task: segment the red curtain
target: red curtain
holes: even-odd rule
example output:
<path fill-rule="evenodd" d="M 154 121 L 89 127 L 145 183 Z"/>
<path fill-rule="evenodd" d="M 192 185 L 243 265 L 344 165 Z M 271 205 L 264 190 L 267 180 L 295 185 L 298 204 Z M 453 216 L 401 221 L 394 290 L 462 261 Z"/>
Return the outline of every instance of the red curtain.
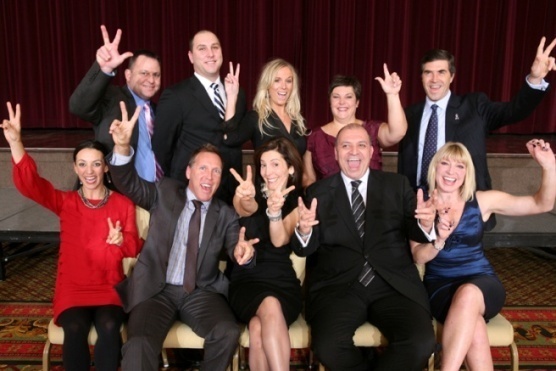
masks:
<path fill-rule="evenodd" d="M 88 128 L 88 124 L 80 121 L 69 113 L 67 103 L 70 95 L 92 63 L 96 50 L 101 44 L 100 24 L 105 24 L 113 37 L 117 28 L 124 30 L 120 51 L 148 48 L 157 52 L 162 56 L 163 88 L 191 75 L 192 69 L 187 56 L 189 38 L 199 29 L 210 29 L 219 36 L 223 47 L 225 63 L 222 72 L 228 71 L 228 61 L 241 64 L 241 83 L 251 101 L 262 64 L 274 57 L 282 57 L 295 65 L 301 78 L 303 112 L 310 127 L 323 125 L 330 120 L 327 96 L 327 86 L 332 76 L 339 73 L 357 75 L 364 85 L 358 118 L 386 119 L 385 97 L 374 77 L 382 74 L 382 65 L 385 61 L 391 70 L 399 73 L 403 80 L 402 103 L 407 105 L 423 100 L 424 95 L 420 80 L 419 59 L 426 50 L 437 47 L 449 50 L 456 56 L 457 74 L 451 89 L 456 93 L 483 91 L 493 100 L 509 100 L 519 88 L 530 69 L 540 38 L 544 35 L 551 41 L 556 35 L 556 0 L 419 0 L 280 0 L 272 1 L 250 0 L 167 0 L 157 1 L 135 0 L 1 0 L 0 5 L 0 39 L 3 46 L 0 52 L 0 101 L 22 102 L 24 128 Z M 551 92 L 529 119 L 499 131 L 500 133 L 556 133 L 556 92 Z M 552 85 L 556 84 L 556 73 L 552 72 L 546 80 Z M 123 84 L 123 67 L 118 75 L 117 82 Z M 0 117 L 8 116 L 2 103 Z"/>

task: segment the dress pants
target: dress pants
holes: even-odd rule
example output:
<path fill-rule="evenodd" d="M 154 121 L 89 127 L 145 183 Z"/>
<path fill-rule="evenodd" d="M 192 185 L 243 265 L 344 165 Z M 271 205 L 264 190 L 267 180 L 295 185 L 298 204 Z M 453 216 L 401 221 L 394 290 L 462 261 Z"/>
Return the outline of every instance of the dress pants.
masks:
<path fill-rule="evenodd" d="M 225 297 L 220 294 L 208 290 L 198 289 L 189 295 L 184 291 L 182 286 L 166 285 L 163 291 L 133 308 L 130 314 L 128 324 L 128 340 L 122 348 L 123 356 L 122 371 L 158 370 L 159 364 L 159 358 L 164 340 L 170 327 L 178 319 L 190 326 L 196 334 L 205 339 L 202 368 L 208 370 L 225 370 L 229 364 L 237 347 L 239 335 L 239 327 Z"/>
<path fill-rule="evenodd" d="M 325 305 L 317 305 L 321 310 L 312 314 L 310 321 L 312 332 L 312 346 L 316 356 L 330 371 L 405 370 L 422 371 L 434 349 L 435 339 L 431 316 L 425 308 L 402 295 L 377 275 L 367 288 L 356 282 L 341 294 L 329 295 L 323 294 L 316 300 L 325 300 Z M 377 327 L 388 340 L 388 345 L 380 357 L 372 361 L 355 346 L 352 339 L 357 328 L 367 320 Z"/>

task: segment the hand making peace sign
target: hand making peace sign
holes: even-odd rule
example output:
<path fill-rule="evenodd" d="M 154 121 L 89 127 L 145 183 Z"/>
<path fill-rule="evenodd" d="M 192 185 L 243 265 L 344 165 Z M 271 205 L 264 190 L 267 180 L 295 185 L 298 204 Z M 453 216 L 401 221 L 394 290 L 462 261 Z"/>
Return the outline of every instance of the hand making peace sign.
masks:
<path fill-rule="evenodd" d="M 103 72 L 107 74 L 110 74 L 129 57 L 133 56 L 133 53 L 127 52 L 120 54 L 118 50 L 122 32 L 119 28 L 114 38 L 111 42 L 105 25 L 101 25 L 102 36 L 104 43 L 97 51 L 96 56 L 96 60 Z"/>

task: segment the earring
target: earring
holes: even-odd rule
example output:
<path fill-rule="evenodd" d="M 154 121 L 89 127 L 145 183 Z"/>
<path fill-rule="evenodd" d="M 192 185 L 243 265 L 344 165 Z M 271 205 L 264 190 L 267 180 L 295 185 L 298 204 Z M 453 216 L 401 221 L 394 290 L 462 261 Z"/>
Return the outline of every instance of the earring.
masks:
<path fill-rule="evenodd" d="M 111 176 L 109 172 L 106 173 L 107 182 L 110 184 L 112 183 Z"/>

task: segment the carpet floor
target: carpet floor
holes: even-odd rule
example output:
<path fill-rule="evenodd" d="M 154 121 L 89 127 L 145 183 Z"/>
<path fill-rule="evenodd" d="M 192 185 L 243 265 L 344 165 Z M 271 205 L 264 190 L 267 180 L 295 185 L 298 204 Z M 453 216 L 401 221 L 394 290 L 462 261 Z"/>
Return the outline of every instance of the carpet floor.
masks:
<path fill-rule="evenodd" d="M 527 249 L 501 248 L 487 250 L 487 254 L 507 291 L 506 305 L 502 313 L 513 325 L 520 358 L 520 370 L 556 370 L 556 283 L 555 276 L 556 260 L 541 256 Z M 56 249 L 51 249 L 32 256 L 19 258 L 7 264 L 7 281 L 0 281 L 0 370 L 25 371 L 39 370 L 49 320 L 52 316 L 51 302 L 53 294 L 57 253 Z M 507 348 L 491 348 L 497 370 L 509 369 L 509 352 Z M 292 370 L 304 370 L 308 352 L 292 352 Z M 51 351 L 51 358 L 54 371 L 61 371 L 61 346 L 53 345 Z M 175 367 L 171 370 L 181 370 L 189 368 Z"/>

